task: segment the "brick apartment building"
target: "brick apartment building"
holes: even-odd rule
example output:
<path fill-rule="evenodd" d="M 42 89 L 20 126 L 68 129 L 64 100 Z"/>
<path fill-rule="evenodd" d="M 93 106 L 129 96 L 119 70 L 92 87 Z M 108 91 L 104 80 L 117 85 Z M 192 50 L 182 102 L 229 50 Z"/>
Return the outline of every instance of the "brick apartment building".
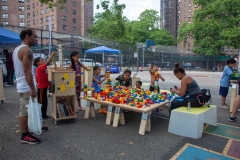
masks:
<path fill-rule="evenodd" d="M 164 28 L 168 30 L 175 39 L 177 38 L 177 0 L 160 0 L 160 15 L 162 19 L 161 26 L 161 28 Z"/>
<path fill-rule="evenodd" d="M 60 10 L 60 6 L 52 8 L 50 8 L 46 5 L 41 4 L 38 0 L 18 0 L 14 3 L 11 2 L 14 0 L 1 0 L 0 5 L 1 3 L 1 8 L 0 13 L 1 15 L 0 20 L 0 24 L 4 25 L 8 25 L 26 27 L 36 28 L 46 30 L 48 30 L 48 22 L 50 18 L 52 22 L 52 31 L 60 32 L 70 34 L 87 35 L 88 33 L 87 29 L 92 26 L 93 8 L 94 7 L 93 3 L 85 0 L 67 0 L 67 2 L 63 4 L 64 8 Z"/>

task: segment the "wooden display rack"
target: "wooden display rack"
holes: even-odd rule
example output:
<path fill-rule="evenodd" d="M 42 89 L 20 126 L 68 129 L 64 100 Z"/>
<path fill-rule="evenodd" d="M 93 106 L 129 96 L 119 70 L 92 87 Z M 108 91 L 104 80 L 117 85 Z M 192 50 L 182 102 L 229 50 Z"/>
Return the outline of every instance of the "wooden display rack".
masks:
<path fill-rule="evenodd" d="M 52 115 L 55 120 L 55 124 L 58 124 L 59 119 L 60 120 L 71 119 L 73 123 L 74 121 L 75 123 L 76 113 L 76 109 L 75 98 L 76 94 L 75 89 L 75 71 L 68 70 L 64 69 L 58 69 L 54 70 L 51 70 L 51 77 L 53 82 L 54 80 L 55 84 L 55 93 L 52 93 Z M 67 102 L 67 104 L 71 105 L 73 112 L 74 116 L 60 117 L 56 116 L 58 115 L 58 111 L 57 110 L 56 105 L 61 99 L 65 99 Z M 65 83 L 61 80 L 61 77 L 65 74 L 69 75 L 71 81 L 74 81 L 74 87 L 68 87 L 65 85 L 65 91 L 58 91 L 57 87 Z"/>
<path fill-rule="evenodd" d="M 52 68 L 48 69 L 48 76 L 49 80 L 54 81 L 55 86 L 54 88 L 54 92 L 56 93 L 52 93 L 52 115 L 55 120 L 55 124 L 58 124 L 58 121 L 61 120 L 71 119 L 73 123 L 74 121 L 75 123 L 76 113 L 76 108 L 75 99 L 76 95 L 75 88 L 75 71 L 64 69 L 63 70 L 62 55 L 62 45 L 60 44 L 58 49 L 60 65 L 60 68 L 57 68 L 56 65 L 56 60 L 54 63 L 54 68 Z M 66 100 L 68 105 L 71 105 L 73 112 L 73 116 L 59 117 L 56 105 L 61 99 L 65 99 Z M 64 83 L 62 79 L 62 78 L 64 74 L 68 75 L 68 79 L 65 79 L 73 83 L 73 86 L 70 87 L 66 85 L 66 80 Z M 59 91 L 58 90 L 59 86 L 62 86 L 60 85 L 64 85 L 65 90 Z"/>
<path fill-rule="evenodd" d="M 3 76 L 2 71 L 2 67 L 0 67 L 0 97 L 1 103 L 4 103 L 4 98 L 5 100 L 4 95 L 3 82 L 3 78 L 2 74 Z"/>

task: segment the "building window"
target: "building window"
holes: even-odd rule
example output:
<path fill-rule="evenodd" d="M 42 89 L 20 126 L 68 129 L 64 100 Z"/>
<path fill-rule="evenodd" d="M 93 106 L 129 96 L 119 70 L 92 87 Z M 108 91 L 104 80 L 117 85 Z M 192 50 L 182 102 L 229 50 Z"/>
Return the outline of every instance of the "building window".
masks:
<path fill-rule="evenodd" d="M 54 7 L 50 8 L 53 10 L 51 11 L 54 11 Z"/>
<path fill-rule="evenodd" d="M 8 6 L 2 6 L 2 10 L 8 10 Z"/>
<path fill-rule="evenodd" d="M 28 21 L 27 24 L 27 26 L 30 26 L 30 21 Z"/>
<path fill-rule="evenodd" d="M 30 5 L 27 5 L 27 10 L 30 10 Z"/>
<path fill-rule="evenodd" d="M 43 29 L 43 26 L 41 26 L 40 29 Z"/>
<path fill-rule="evenodd" d="M 181 2 L 181 0 L 178 0 L 178 2 Z"/>
<path fill-rule="evenodd" d="M 191 18 L 190 14 L 188 17 L 189 18 Z"/>
<path fill-rule="evenodd" d="M 180 14 L 180 11 L 178 11 L 178 14 Z"/>
<path fill-rule="evenodd" d="M 25 25 L 26 24 L 21 22 L 20 21 L 19 26 L 24 27 Z"/>
<path fill-rule="evenodd" d="M 67 10 L 67 8 L 65 7 L 61 10 L 64 12 L 68 11 Z"/>
<path fill-rule="evenodd" d="M 65 21 L 67 20 L 67 17 L 65 16 L 62 17 L 64 22 Z"/>
<path fill-rule="evenodd" d="M 191 21 L 188 21 L 188 23 L 191 23 Z"/>
<path fill-rule="evenodd" d="M 9 0 L 2 0 L 2 2 L 7 2 Z"/>
<path fill-rule="evenodd" d="M 190 51 L 190 49 L 187 50 Z"/>
<path fill-rule="evenodd" d="M 20 3 L 24 3 L 24 0 L 18 0 L 19 2 Z"/>
<path fill-rule="evenodd" d="M 30 18 L 30 13 L 27 13 L 27 18 Z"/>
<path fill-rule="evenodd" d="M 76 23 L 76 19 L 73 19 L 73 23 Z"/>
<path fill-rule="evenodd" d="M 40 24 L 44 23 L 43 22 L 43 18 L 40 18 Z"/>
<path fill-rule="evenodd" d="M 188 5 L 190 8 L 191 4 L 191 3 L 189 3 Z"/>
<path fill-rule="evenodd" d="M 24 7 L 19 7 L 19 11 L 24 11 Z"/>
<path fill-rule="evenodd" d="M 188 12 L 190 13 L 191 11 L 189 8 Z"/>
<path fill-rule="evenodd" d="M 76 2 L 71 3 L 74 5 L 72 6 L 76 6 Z"/>
<path fill-rule="evenodd" d="M 52 15 L 52 20 L 54 20 L 54 15 Z"/>
<path fill-rule="evenodd" d="M 30 0 L 27 0 L 27 2 L 30 2 Z"/>
<path fill-rule="evenodd" d="M 33 12 L 33 17 L 35 17 L 35 12 Z"/>
<path fill-rule="evenodd" d="M 76 15 L 76 10 L 73 10 L 73 14 Z"/>
<path fill-rule="evenodd" d="M 42 6 L 43 5 L 40 1 L 40 6 Z"/>
<path fill-rule="evenodd" d="M 8 22 L 3 22 L 3 25 L 8 25 Z"/>
<path fill-rule="evenodd" d="M 179 26 L 181 23 L 182 22 L 178 22 Z"/>
<path fill-rule="evenodd" d="M 49 19 L 48 15 L 46 18 L 46 22 L 48 22 L 48 17 Z"/>
<path fill-rule="evenodd" d="M 35 8 L 35 3 L 33 3 L 33 8 Z"/>
<path fill-rule="evenodd" d="M 190 47 L 190 43 L 188 43 L 188 47 Z"/>
<path fill-rule="evenodd" d="M 19 17 L 20 19 L 24 19 L 24 14 L 20 14 Z"/>
<path fill-rule="evenodd" d="M 49 25 L 46 25 L 46 30 L 49 30 Z"/>
<path fill-rule="evenodd" d="M 43 9 L 41 9 L 40 12 L 41 16 L 44 12 Z"/>
<path fill-rule="evenodd" d="M 52 29 L 54 29 L 54 24 L 52 24 Z"/>
<path fill-rule="evenodd" d="M 194 8 L 197 8 L 198 6 L 199 5 L 194 5 Z"/>
<path fill-rule="evenodd" d="M 73 31 L 76 31 L 76 27 L 73 27 Z"/>
<path fill-rule="evenodd" d="M 48 8 L 45 9 L 46 11 L 47 14 L 49 11 L 49 9 Z"/>
<path fill-rule="evenodd" d="M 33 25 L 35 25 L 35 20 L 33 20 Z"/>
<path fill-rule="evenodd" d="M 67 30 L 67 25 L 63 25 L 63 29 L 66 30 Z"/>
<path fill-rule="evenodd" d="M 180 16 L 178 16 L 178 19 L 180 19 Z"/>

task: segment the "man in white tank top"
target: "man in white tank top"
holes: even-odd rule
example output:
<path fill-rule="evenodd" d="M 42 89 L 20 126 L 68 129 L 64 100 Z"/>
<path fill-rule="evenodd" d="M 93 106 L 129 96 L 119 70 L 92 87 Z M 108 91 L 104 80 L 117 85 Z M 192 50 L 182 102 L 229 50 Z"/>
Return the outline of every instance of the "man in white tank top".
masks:
<path fill-rule="evenodd" d="M 14 69 L 15 69 L 16 79 L 16 85 L 17 91 L 20 95 L 20 106 L 19 119 L 22 132 L 21 142 L 31 144 L 37 144 L 41 142 L 41 140 L 31 135 L 28 130 L 28 114 L 26 105 L 28 104 L 30 95 L 33 98 L 37 96 L 35 75 L 32 73 L 33 53 L 30 47 L 35 45 L 37 41 L 37 35 L 35 31 L 31 29 L 27 28 L 26 28 L 21 31 L 20 36 L 20 37 L 22 41 L 21 45 L 16 48 L 15 49 L 13 53 Z M 47 127 L 43 127 L 44 131 L 47 130 Z"/>

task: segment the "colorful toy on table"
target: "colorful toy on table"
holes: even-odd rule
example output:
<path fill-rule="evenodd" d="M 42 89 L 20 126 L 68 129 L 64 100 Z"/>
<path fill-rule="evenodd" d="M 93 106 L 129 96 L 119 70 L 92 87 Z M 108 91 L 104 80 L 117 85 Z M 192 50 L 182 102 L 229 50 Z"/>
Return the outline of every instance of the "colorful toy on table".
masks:
<path fill-rule="evenodd" d="M 107 70 L 106 73 L 107 78 L 110 78 L 110 70 Z"/>
<path fill-rule="evenodd" d="M 86 83 L 84 86 L 84 97 L 87 97 L 88 88 Z"/>
<path fill-rule="evenodd" d="M 95 96 L 95 88 L 93 83 L 91 86 L 91 95 L 93 99 Z"/>

